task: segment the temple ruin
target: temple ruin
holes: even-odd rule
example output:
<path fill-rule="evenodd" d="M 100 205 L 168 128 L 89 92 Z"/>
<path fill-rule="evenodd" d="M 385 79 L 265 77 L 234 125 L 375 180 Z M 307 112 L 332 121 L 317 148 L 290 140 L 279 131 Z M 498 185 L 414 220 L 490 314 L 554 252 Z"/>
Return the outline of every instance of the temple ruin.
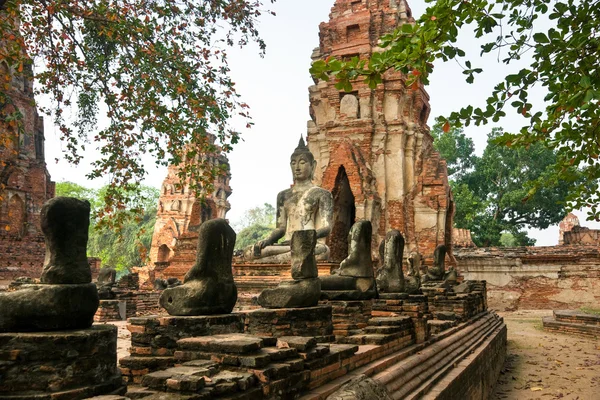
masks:
<path fill-rule="evenodd" d="M 334 230 L 328 239 L 332 261 L 342 261 L 347 254 L 346 238 L 354 221 L 365 219 L 372 222 L 374 251 L 390 229 L 397 229 L 405 236 L 407 251 L 415 250 L 429 258 L 437 246 L 443 244 L 450 249 L 452 230 L 453 202 L 447 178 L 446 162 L 433 149 L 427 121 L 430 112 L 429 97 L 422 84 L 415 88 L 406 87 L 406 76 L 399 72 L 389 70 L 383 77 L 383 82 L 373 90 L 361 80 L 353 82 L 352 93 L 336 90 L 334 80 L 317 82 L 309 88 L 311 119 L 308 123 L 308 145 L 317 160 L 316 183 L 334 194 Z M 365 59 L 378 50 L 379 38 L 404 24 L 414 22 L 409 6 L 405 1 L 373 0 L 367 1 L 336 1 L 331 11 L 330 20 L 320 25 L 320 44 L 311 57 L 314 61 L 334 57 L 341 59 L 356 57 Z"/>
<path fill-rule="evenodd" d="M 7 122 L 4 118 L 0 118 L 0 129 L 13 139 L 4 146 L 0 143 L 0 256 L 0 286 L 17 277 L 26 276 L 39 276 L 43 267 L 44 255 L 44 239 L 40 229 L 40 211 L 43 204 L 49 199 L 54 197 L 55 185 L 51 180 L 46 165 L 44 150 L 44 127 L 43 118 L 38 115 L 33 96 L 33 80 L 30 73 L 25 74 L 26 78 L 19 79 L 13 76 L 5 62 L 0 61 L 0 80 L 7 83 L 8 89 L 4 91 L 6 101 L 0 103 L 0 115 L 5 116 L 19 112 L 22 118 L 18 123 Z"/>
<path fill-rule="evenodd" d="M 231 208 L 228 199 L 232 192 L 229 182 L 231 178 L 228 161 L 224 155 L 218 155 L 207 159 L 198 157 L 197 162 L 208 162 L 213 164 L 217 167 L 223 167 L 226 173 L 218 176 L 214 183 L 214 189 L 212 193 L 201 193 L 199 197 L 190 187 L 189 182 L 182 183 L 179 174 L 180 169 L 173 165 L 169 166 L 167 175 L 160 189 L 159 205 L 149 254 L 150 260 L 147 267 L 139 269 L 141 274 L 140 280 L 152 282 L 157 278 L 175 277 L 183 278 L 190 264 L 194 262 L 196 253 L 196 242 L 198 235 L 198 228 L 205 221 L 216 218 L 225 218 L 227 211 Z"/>

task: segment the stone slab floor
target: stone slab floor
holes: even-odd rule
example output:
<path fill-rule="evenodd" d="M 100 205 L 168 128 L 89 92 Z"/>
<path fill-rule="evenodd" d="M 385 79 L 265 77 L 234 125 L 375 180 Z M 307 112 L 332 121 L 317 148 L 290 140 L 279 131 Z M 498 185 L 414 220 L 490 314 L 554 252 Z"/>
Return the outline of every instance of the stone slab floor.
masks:
<path fill-rule="evenodd" d="M 508 328 L 508 345 L 506 362 L 492 399 L 527 400 L 539 399 L 544 400 L 559 399 L 600 400 L 600 341 L 593 339 L 543 331 L 541 317 L 552 315 L 552 311 L 517 311 L 513 312 L 497 313 L 503 317 Z"/>
<path fill-rule="evenodd" d="M 507 360 L 491 400 L 548 400 L 557 399 L 600 400 L 600 341 L 589 338 L 584 338 L 542 331 L 541 317 L 552 315 L 552 311 L 518 311 L 500 313 L 508 327 L 508 349 Z M 119 327 L 118 340 L 118 359 L 127 356 L 130 343 L 130 333 L 126 328 L 126 321 L 111 323 Z"/>

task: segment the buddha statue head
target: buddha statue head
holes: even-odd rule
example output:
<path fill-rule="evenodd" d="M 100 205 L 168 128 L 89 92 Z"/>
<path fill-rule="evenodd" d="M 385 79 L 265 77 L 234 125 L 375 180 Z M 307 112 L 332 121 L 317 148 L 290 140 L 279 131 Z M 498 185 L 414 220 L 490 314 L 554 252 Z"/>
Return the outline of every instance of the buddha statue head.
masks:
<path fill-rule="evenodd" d="M 298 145 L 291 156 L 290 164 L 293 176 L 294 183 L 304 183 L 312 181 L 316 164 L 314 157 L 306 145 L 302 137 L 301 137 Z"/>

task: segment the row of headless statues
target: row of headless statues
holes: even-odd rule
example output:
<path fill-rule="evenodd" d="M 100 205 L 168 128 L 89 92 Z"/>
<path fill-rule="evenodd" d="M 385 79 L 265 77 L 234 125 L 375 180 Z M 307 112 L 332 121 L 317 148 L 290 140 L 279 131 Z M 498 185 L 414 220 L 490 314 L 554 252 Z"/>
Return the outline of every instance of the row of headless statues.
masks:
<path fill-rule="evenodd" d="M 409 258 L 409 274 L 405 277 L 402 270 L 404 240 L 397 230 L 389 232 L 380 250 L 383 262 L 376 280 L 373 270 L 371 249 L 372 229 L 370 221 L 358 221 L 351 228 L 348 239 L 349 255 L 331 275 L 318 277 L 317 260 L 327 260 L 329 251 L 324 241 L 331 231 L 333 208 L 332 193 L 313 185 L 312 180 L 316 162 L 302 139 L 290 158 L 295 185 L 277 195 L 277 227 L 267 238 L 246 249 L 245 255 L 248 259 L 290 263 L 292 280 L 283 282 L 276 288 L 264 290 L 258 298 L 259 305 L 270 308 L 309 307 L 316 305 L 321 298 L 332 300 L 358 300 L 375 298 L 378 292 L 417 293 L 421 285 L 420 256 L 414 252 Z M 99 301 L 97 288 L 91 281 L 91 274 L 86 255 L 90 206 L 88 202 L 72 198 L 59 197 L 46 202 L 41 212 L 41 226 L 46 242 L 46 256 L 40 284 L 22 286 L 19 291 L 0 293 L 0 332 L 36 331 L 86 328 L 91 326 Z M 167 288 L 161 293 L 160 304 L 172 315 L 204 315 L 230 313 L 237 300 L 237 292 L 232 273 L 232 261 L 236 234 L 224 219 L 214 219 L 202 224 L 199 231 L 197 259 L 185 276 L 183 285 Z M 445 248 L 440 245 L 435 252 L 435 263 L 422 278 L 434 280 L 453 279 L 446 274 L 444 266 Z"/>

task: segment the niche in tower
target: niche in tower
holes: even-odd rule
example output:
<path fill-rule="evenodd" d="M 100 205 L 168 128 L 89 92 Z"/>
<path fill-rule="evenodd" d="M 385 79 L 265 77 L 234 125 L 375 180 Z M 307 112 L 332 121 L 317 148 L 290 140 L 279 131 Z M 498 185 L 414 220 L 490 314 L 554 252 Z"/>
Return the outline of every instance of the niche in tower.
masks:
<path fill-rule="evenodd" d="M 333 227 L 327 241 L 330 249 L 330 260 L 336 262 L 340 262 L 346 258 L 348 254 L 348 235 L 356 217 L 355 197 L 352 192 L 346 171 L 344 167 L 340 165 L 332 193 L 334 205 L 333 216 Z"/>

